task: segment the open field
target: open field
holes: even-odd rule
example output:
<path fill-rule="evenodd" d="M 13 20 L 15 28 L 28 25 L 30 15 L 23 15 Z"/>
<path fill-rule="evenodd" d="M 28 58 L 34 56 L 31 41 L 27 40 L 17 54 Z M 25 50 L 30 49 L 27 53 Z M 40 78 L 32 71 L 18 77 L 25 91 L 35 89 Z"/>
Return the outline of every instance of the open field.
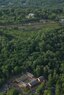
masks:
<path fill-rule="evenodd" d="M 17 29 L 19 29 L 22 30 L 20 29 L 26 30 L 30 30 L 28 29 L 35 30 L 42 29 L 46 28 L 44 29 L 49 28 L 55 28 L 56 27 L 57 28 L 61 25 L 57 22 L 53 21 L 49 21 L 45 22 L 44 23 L 42 22 L 37 22 L 25 24 L 22 25 L 22 24 L 9 25 L 0 25 L 0 29 L 1 28 L 7 29 L 5 28 L 10 29 L 15 29 L 13 28 Z"/>

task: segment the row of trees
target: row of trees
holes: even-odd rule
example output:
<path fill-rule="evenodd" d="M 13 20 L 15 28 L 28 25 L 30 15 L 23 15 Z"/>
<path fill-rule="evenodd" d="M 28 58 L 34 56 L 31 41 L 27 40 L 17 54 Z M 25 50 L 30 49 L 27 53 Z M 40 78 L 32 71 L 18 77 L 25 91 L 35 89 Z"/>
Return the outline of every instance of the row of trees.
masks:
<path fill-rule="evenodd" d="M 64 10 L 62 9 L 57 9 L 53 10 L 49 9 L 51 10 L 36 9 L 32 9 L 26 8 L 28 9 L 24 9 L 16 8 L 18 9 L 11 8 L 9 9 L 3 9 L 5 10 L 1 9 L 0 12 L 0 24 L 4 24 L 2 25 L 9 24 L 14 24 L 23 23 L 27 23 L 41 20 L 42 19 L 56 20 L 60 20 L 58 19 L 62 17 L 64 18 L 63 16 L 64 12 Z M 29 16 L 29 13 L 33 13 L 34 14 L 34 18 L 30 18 L 28 19 L 26 18 L 28 14 Z"/>

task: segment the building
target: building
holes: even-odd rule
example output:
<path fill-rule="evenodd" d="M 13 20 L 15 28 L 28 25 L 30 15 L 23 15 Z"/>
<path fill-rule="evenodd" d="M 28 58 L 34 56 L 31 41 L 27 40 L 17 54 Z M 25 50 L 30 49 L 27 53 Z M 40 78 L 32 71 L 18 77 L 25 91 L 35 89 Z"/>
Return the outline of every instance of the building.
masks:
<path fill-rule="evenodd" d="M 31 88 L 35 86 L 39 83 L 37 79 L 32 80 L 29 84 L 28 82 L 29 87 L 31 87 Z"/>
<path fill-rule="evenodd" d="M 45 81 L 44 77 L 42 76 L 38 77 L 40 78 L 35 78 L 34 75 L 28 72 L 25 74 L 24 74 L 20 77 L 15 79 L 13 83 L 19 87 L 21 88 L 22 87 L 27 88 L 31 88 L 38 85 L 39 84 Z"/>
<path fill-rule="evenodd" d="M 27 71 L 27 76 L 30 78 L 34 78 L 34 75 L 28 72 Z"/>
<path fill-rule="evenodd" d="M 25 17 L 29 19 L 30 18 L 34 18 L 34 14 L 32 13 L 30 13 Z"/>
<path fill-rule="evenodd" d="M 20 88 L 23 87 L 27 88 L 28 86 L 28 84 L 23 82 L 19 83 L 18 85 Z"/>
<path fill-rule="evenodd" d="M 45 80 L 43 76 L 39 76 L 41 77 L 37 78 L 39 82 L 43 82 Z"/>

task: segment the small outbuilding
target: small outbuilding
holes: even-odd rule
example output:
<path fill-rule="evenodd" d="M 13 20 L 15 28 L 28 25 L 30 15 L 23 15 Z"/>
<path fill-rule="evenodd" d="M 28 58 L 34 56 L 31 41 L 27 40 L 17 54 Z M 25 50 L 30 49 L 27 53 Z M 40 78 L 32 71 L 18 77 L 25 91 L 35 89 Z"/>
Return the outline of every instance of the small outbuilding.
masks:
<path fill-rule="evenodd" d="M 30 18 L 34 18 L 35 14 L 34 16 L 34 13 L 30 13 L 25 17 L 29 19 Z"/>

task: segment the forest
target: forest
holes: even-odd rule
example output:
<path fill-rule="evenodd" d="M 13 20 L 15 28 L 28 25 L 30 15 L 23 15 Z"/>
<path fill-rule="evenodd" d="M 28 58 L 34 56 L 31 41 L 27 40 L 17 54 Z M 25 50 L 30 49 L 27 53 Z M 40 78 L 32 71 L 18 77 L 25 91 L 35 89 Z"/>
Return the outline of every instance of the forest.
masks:
<path fill-rule="evenodd" d="M 12 76 L 28 71 L 33 73 L 36 77 L 37 76 L 43 75 L 47 80 L 46 85 L 48 89 L 45 88 L 44 92 L 43 91 L 40 95 L 43 93 L 43 95 L 51 95 L 53 94 L 45 94 L 46 93 L 49 92 L 49 93 L 53 93 L 52 91 L 51 87 L 53 87 L 56 89 L 53 91 L 57 90 L 57 92 L 53 92 L 55 93 L 54 95 L 63 95 L 64 93 L 64 28 L 60 28 L 50 29 L 50 28 L 46 31 L 42 29 L 37 31 L 34 31 L 34 30 L 30 32 L 26 31 L 27 32 L 16 30 L 7 30 L 1 29 L 0 32 L 0 87 Z M 38 93 L 40 93 L 40 91 L 42 89 L 40 86 L 40 90 L 37 90 L 38 91 L 39 91 Z M 17 95 L 15 94 L 6 94 L 9 95 Z M 50 90 L 51 92 L 48 91 Z M 60 91 L 62 92 L 59 92 Z"/>
<path fill-rule="evenodd" d="M 8 8 L 10 9 L 6 8 L 4 9 L 0 9 L 0 25 L 5 25 L 3 26 L 8 25 L 12 25 L 25 24 L 33 22 L 39 22 L 41 20 L 49 20 L 58 21 L 62 19 L 64 19 L 64 9 L 62 8 L 53 9 L 49 9 L 35 8 L 36 9 L 32 8 L 25 8 L 27 9 L 23 8 L 22 9 L 20 8 Z M 35 16 L 32 17 L 26 18 L 30 15 L 28 14 L 32 14 Z"/>
<path fill-rule="evenodd" d="M 40 7 L 48 9 L 49 7 L 49 9 L 52 8 L 52 9 L 57 8 L 63 8 L 64 4 L 64 0 L 59 0 L 61 1 L 57 0 L 10 0 L 12 1 L 8 0 L 0 0 L 0 6 L 1 8 L 10 7 L 16 7 L 14 8 L 19 7 L 25 7 L 23 8 L 27 7 L 31 8 L 29 7 L 35 7 L 33 8 L 38 7 Z"/>
<path fill-rule="evenodd" d="M 36 76 L 36 77 L 43 76 L 45 77 L 46 81 L 47 82 L 44 82 L 40 85 L 37 88 L 35 93 L 31 93 L 28 95 L 64 95 L 64 24 L 62 25 L 58 22 L 62 19 L 64 19 L 64 9 L 60 7 L 61 8 L 51 9 L 33 8 L 6 8 L 0 9 L 0 88 L 9 80 L 14 76 L 15 76 L 19 75 L 23 73 L 30 72 Z M 13 88 L 11 88 L 5 93 L 1 93 L 0 91 L 0 95 L 23 95 L 17 89 Z M 18 26 L 14 27 L 14 25 L 18 25 L 21 24 L 22 29 L 18 29 Z M 54 0 L 60 4 L 64 4 L 63 1 L 64 0 L 59 1 L 61 2 Z M 31 17 L 27 18 L 27 17 L 30 13 L 34 15 L 35 16 Z M 41 1 L 41 2 L 37 0 L 38 1 L 36 5 L 41 4 L 42 4 L 42 0 Z M 34 0 L 30 0 L 32 1 L 31 5 L 27 0 L 26 1 L 27 2 L 32 6 Z M 47 1 L 47 5 L 49 3 L 48 1 L 51 3 L 52 0 L 49 0 Z M 2 6 L 4 2 L 1 0 L 0 1 Z M 24 0 L 21 2 L 25 5 L 25 1 Z M 10 24 L 11 26 L 12 24 L 13 28 L 9 27 Z M 39 22 L 43 20 L 45 21 L 41 23 Z M 7 0 L 6 5 L 9 0 Z M 11 2 L 16 1 L 14 0 Z M 4 27 L 4 28 L 2 27 L 3 25 Z M 44 3 L 44 0 L 43 1 Z M 35 2 L 34 3 L 35 5 Z M 40 24 L 37 24 L 38 23 Z"/>

